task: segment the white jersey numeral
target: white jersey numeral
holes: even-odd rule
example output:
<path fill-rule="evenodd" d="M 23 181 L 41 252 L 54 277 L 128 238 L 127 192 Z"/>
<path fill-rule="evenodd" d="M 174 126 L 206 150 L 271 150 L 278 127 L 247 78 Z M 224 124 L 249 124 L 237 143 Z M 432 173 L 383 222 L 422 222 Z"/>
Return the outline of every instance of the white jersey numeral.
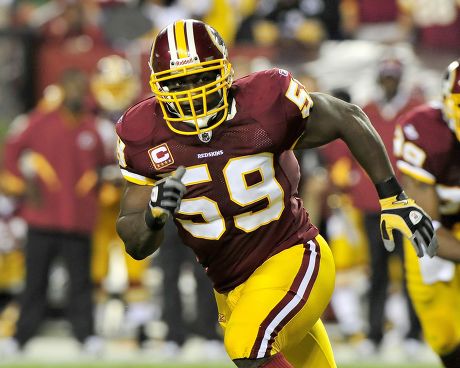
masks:
<path fill-rule="evenodd" d="M 413 143 L 408 141 L 405 141 L 403 132 L 400 126 L 397 126 L 395 130 L 393 141 L 393 152 L 396 157 L 401 158 L 408 163 L 414 166 L 418 167 L 422 167 L 426 159 L 426 153 L 420 148 Z"/>
<path fill-rule="evenodd" d="M 180 206 L 178 213 L 188 215 L 201 215 L 205 222 L 201 223 L 197 223 L 190 220 L 187 220 L 177 219 L 187 231 L 195 237 L 211 240 L 218 240 L 222 236 L 226 229 L 224 220 L 217 203 L 207 197 L 204 196 L 191 199 L 183 199 Z"/>
<path fill-rule="evenodd" d="M 230 159 L 224 169 L 224 174 L 229 194 L 232 201 L 243 207 L 267 198 L 269 205 L 265 208 L 255 212 L 248 212 L 234 217 L 235 226 L 246 232 L 250 232 L 255 230 L 261 226 L 279 219 L 284 209 L 283 194 L 282 188 L 275 178 L 275 172 L 273 164 L 273 154 L 269 153 L 263 153 L 256 156 L 247 156 Z M 256 172 L 257 171 L 262 179 L 259 183 L 249 186 L 246 182 L 246 175 Z"/>
<path fill-rule="evenodd" d="M 242 207 L 250 205 L 262 200 L 267 200 L 267 207 L 255 212 L 249 211 L 233 217 L 236 227 L 246 232 L 251 232 L 266 224 L 279 219 L 284 209 L 284 191 L 275 177 L 273 153 L 261 153 L 256 155 L 239 157 L 230 159 L 223 170 L 224 177 L 230 200 Z M 180 214 L 194 216 L 201 216 L 204 222 L 195 222 L 191 220 L 178 219 L 185 230 L 195 237 L 211 240 L 217 240 L 221 238 L 226 229 L 225 221 L 216 202 L 205 196 L 183 199 L 178 212 Z M 187 168 L 183 181 L 186 186 L 194 185 L 212 180 L 207 164 Z M 252 185 L 248 184 L 247 178 L 250 173 L 257 173 L 260 180 Z"/>
<path fill-rule="evenodd" d="M 290 82 L 289 86 L 285 94 L 285 96 L 297 106 L 301 112 L 303 118 L 308 117 L 310 113 L 310 109 L 312 105 L 312 100 L 305 88 L 300 82 L 293 78 Z"/>
<path fill-rule="evenodd" d="M 124 142 L 119 138 L 117 140 L 117 147 L 116 149 L 118 161 L 120 166 L 124 168 L 127 166 L 126 160 L 125 157 L 124 150 L 126 146 Z"/>
<path fill-rule="evenodd" d="M 405 142 L 403 147 L 402 158 L 407 162 L 413 165 L 418 167 L 422 167 L 426 159 L 426 153 L 420 148 L 411 142 Z"/>

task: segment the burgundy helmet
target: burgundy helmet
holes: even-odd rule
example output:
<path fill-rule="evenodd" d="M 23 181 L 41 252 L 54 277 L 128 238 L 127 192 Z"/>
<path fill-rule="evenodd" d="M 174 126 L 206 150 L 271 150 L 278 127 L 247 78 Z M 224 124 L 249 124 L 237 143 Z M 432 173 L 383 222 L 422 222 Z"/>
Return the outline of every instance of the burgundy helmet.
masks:
<path fill-rule="evenodd" d="M 233 71 L 228 59 L 228 53 L 223 39 L 215 29 L 203 22 L 191 19 L 175 21 L 159 32 L 153 44 L 149 63 L 151 70 L 150 85 L 163 111 L 164 118 L 170 128 L 176 133 L 188 135 L 199 134 L 210 130 L 221 124 L 226 119 L 228 112 L 228 89 L 232 84 Z"/>

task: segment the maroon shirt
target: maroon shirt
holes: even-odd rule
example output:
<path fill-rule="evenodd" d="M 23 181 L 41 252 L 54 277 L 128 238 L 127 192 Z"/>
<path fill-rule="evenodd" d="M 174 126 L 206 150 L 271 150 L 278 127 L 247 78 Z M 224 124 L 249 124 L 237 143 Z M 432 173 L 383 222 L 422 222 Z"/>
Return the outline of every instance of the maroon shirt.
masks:
<path fill-rule="evenodd" d="M 257 267 L 272 255 L 292 246 L 313 239 L 319 232 L 310 222 L 297 191 L 300 175 L 299 167 L 291 148 L 304 131 L 307 119 L 303 117 L 299 106 L 285 96 L 290 85 L 302 89 L 287 71 L 277 69 L 251 74 L 236 81 L 231 88 L 233 103 L 227 121 L 212 131 L 212 139 L 207 143 L 201 142 L 197 136 L 184 136 L 173 133 L 165 124 L 159 104 L 153 96 L 129 109 L 117 125 L 117 132 L 121 140 L 118 150 L 123 174 L 127 180 L 144 184 L 151 179 L 156 179 L 182 165 L 188 168 L 182 180 L 188 186 L 175 221 L 185 244 L 192 248 L 219 292 L 228 291 L 245 281 Z M 304 91 L 299 101 L 305 102 L 304 117 L 312 104 Z"/>
<path fill-rule="evenodd" d="M 77 124 L 70 122 L 64 110 L 56 110 L 51 112 L 42 112 L 36 111 L 30 114 L 20 132 L 13 133 L 7 138 L 5 146 L 5 168 L 9 173 L 21 178 L 23 174 L 19 166 L 20 160 L 23 155 L 31 152 L 41 157 L 41 163 L 35 168 L 39 171 L 35 175 L 38 192 L 33 200 L 24 202 L 21 207 L 21 214 L 30 226 L 42 229 L 89 234 L 93 229 L 97 213 L 97 189 L 95 183 L 87 175 L 89 187 L 82 182 L 84 175 L 101 167 L 105 162 L 104 148 L 99 135 L 96 130 L 94 117 L 86 116 Z"/>
<path fill-rule="evenodd" d="M 415 109 L 402 117 L 398 123 L 401 127 L 397 129 L 395 137 L 395 154 L 398 158 L 397 166 L 400 171 L 419 180 L 434 184 L 441 203 L 440 210 L 442 216 L 441 221 L 448 229 L 456 223 L 460 223 L 460 143 L 443 118 L 440 104 L 426 104 Z"/>
<path fill-rule="evenodd" d="M 444 25 L 433 25 L 429 26 L 421 27 L 419 33 L 420 43 L 422 46 L 436 49 L 457 50 L 460 46 L 460 12 L 457 10 L 457 16 L 454 22 Z"/>
<path fill-rule="evenodd" d="M 456 51 L 460 48 L 460 6 L 454 3 L 446 2 L 439 2 L 435 11 L 428 11 L 420 7 L 414 7 L 411 11 L 417 30 L 417 42 L 420 46 L 432 49 L 440 49 Z"/>
<path fill-rule="evenodd" d="M 361 23 L 370 23 L 389 22 L 396 21 L 398 16 L 398 9 L 397 0 L 374 1 L 376 0 L 358 0 L 359 8 L 359 17 Z"/>

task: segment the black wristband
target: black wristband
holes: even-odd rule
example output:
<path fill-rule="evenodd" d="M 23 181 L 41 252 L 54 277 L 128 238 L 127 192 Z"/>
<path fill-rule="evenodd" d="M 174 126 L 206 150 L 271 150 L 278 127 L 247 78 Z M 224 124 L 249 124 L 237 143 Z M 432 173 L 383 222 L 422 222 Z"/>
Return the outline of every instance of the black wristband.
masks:
<path fill-rule="evenodd" d="M 382 182 L 375 184 L 375 185 L 379 198 L 382 199 L 399 195 L 403 192 L 403 190 L 397 180 L 394 176 L 393 176 L 388 179 Z"/>
<path fill-rule="evenodd" d="M 167 221 L 165 221 L 159 217 L 155 217 L 152 215 L 150 206 L 148 205 L 144 215 L 145 222 L 148 228 L 154 231 L 156 231 L 161 230 L 164 226 L 166 222 Z"/>

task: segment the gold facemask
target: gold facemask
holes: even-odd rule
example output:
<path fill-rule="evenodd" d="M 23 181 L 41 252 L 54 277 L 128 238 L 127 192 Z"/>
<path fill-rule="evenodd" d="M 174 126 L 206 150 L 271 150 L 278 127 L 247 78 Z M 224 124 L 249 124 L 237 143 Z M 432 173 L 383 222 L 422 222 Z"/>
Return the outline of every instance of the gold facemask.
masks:
<path fill-rule="evenodd" d="M 217 59 L 183 66 L 156 73 L 152 73 L 150 79 L 150 86 L 160 105 L 163 112 L 163 116 L 169 128 L 176 133 L 184 135 L 197 135 L 212 130 L 221 124 L 226 120 L 229 108 L 228 95 L 228 90 L 232 84 L 233 72 L 231 65 L 226 59 Z M 189 89 L 177 91 L 170 91 L 165 87 L 165 83 L 174 79 L 201 73 L 209 72 L 210 71 L 217 71 L 217 78 L 213 81 L 201 86 Z M 214 106 L 209 106 L 208 97 L 216 93 L 220 96 L 220 100 L 218 104 Z M 195 104 L 200 106 L 200 112 L 196 111 Z"/>

